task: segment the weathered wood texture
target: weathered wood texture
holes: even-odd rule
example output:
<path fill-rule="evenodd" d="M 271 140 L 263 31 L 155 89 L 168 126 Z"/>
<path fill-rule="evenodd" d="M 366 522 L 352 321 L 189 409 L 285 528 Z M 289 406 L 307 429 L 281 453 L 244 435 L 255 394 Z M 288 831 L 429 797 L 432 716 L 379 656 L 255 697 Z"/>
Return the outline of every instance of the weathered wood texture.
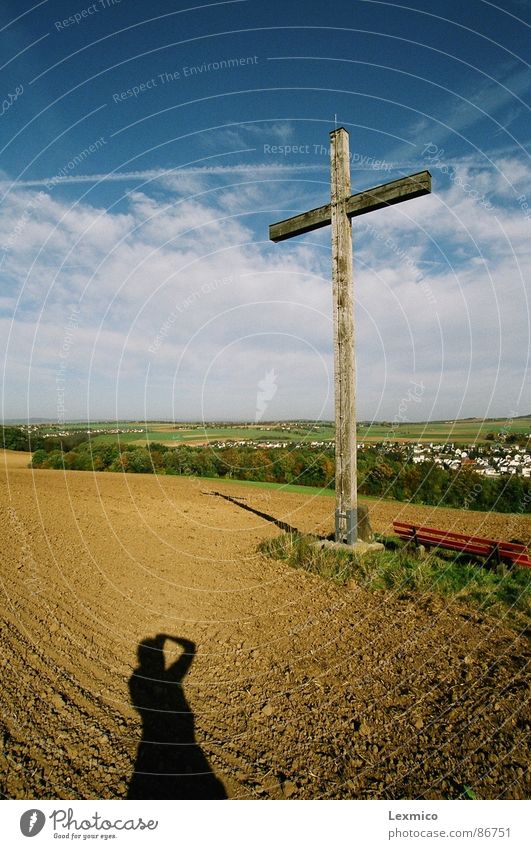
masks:
<path fill-rule="evenodd" d="M 425 195 L 431 193 L 431 175 L 429 171 L 423 171 L 416 174 L 390 182 L 350 196 L 346 206 L 346 211 L 349 218 L 353 217 Z M 309 232 L 331 224 L 331 212 L 330 203 L 274 224 L 269 226 L 269 239 L 278 242 Z"/>
<path fill-rule="evenodd" d="M 431 193 L 431 175 L 429 171 L 423 171 L 416 174 L 390 182 L 356 194 L 350 197 L 347 204 L 347 213 L 350 218 L 425 195 Z"/>
<path fill-rule="evenodd" d="M 335 395 L 336 451 L 336 541 L 353 545 L 361 531 L 357 503 L 356 398 L 354 301 L 353 292 L 352 229 L 351 218 L 427 194 L 431 191 L 431 174 L 426 170 L 353 195 L 350 194 L 349 137 L 344 127 L 331 131 L 331 203 L 273 224 L 269 228 L 269 238 L 275 243 L 332 224 L 332 247 Z"/>
<path fill-rule="evenodd" d="M 356 438 L 354 312 L 353 297 L 352 229 L 346 208 L 350 193 L 349 143 L 348 134 L 344 128 L 340 128 L 331 133 L 331 198 L 332 256 L 335 390 L 336 460 L 336 537 L 350 544 L 356 542 L 357 514 Z"/>
<path fill-rule="evenodd" d="M 277 242 L 318 229 L 331 224 L 331 215 L 330 204 L 323 206 L 271 225 L 269 228 L 269 236 L 270 240 Z"/>

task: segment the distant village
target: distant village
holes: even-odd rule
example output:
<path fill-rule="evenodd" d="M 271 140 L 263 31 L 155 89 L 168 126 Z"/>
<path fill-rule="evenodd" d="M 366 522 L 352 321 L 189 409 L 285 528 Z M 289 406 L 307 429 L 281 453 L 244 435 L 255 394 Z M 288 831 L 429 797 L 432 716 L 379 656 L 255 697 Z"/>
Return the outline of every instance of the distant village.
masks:
<path fill-rule="evenodd" d="M 127 433 L 132 433 L 145 434 L 145 428 L 141 427 L 134 428 L 130 427 L 120 428 L 121 427 L 113 428 L 106 427 L 68 430 L 54 428 L 48 431 L 43 429 L 43 425 L 33 424 L 28 425 L 22 425 L 19 427 L 27 433 L 36 433 L 43 438 L 53 438 L 70 436 L 81 433 L 89 436 L 114 434 L 115 435 Z"/>
<path fill-rule="evenodd" d="M 497 476 L 507 474 L 518 474 L 524 477 L 531 477 L 531 455 L 517 444 L 509 445 L 457 445 L 453 443 L 443 444 L 430 443 L 426 445 L 418 443 L 411 445 L 403 445 L 399 446 L 407 455 L 407 459 L 414 463 L 430 462 L 448 469 L 457 470 L 464 467 L 486 476 Z"/>
<path fill-rule="evenodd" d="M 400 453 L 404 463 L 420 464 L 426 462 L 430 462 L 449 470 L 457 470 L 465 468 L 484 476 L 495 477 L 502 475 L 520 475 L 524 477 L 531 477 L 531 455 L 518 445 L 457 445 L 453 443 L 420 443 L 388 442 L 370 443 L 358 442 L 358 451 L 371 449 L 396 456 Z M 320 450 L 333 449 L 335 444 L 333 440 L 319 441 L 307 441 L 295 443 L 291 441 L 260 441 L 240 440 L 228 441 L 210 441 L 211 448 L 241 447 L 246 445 L 257 449 L 290 448 L 295 447 L 299 448 L 308 447 Z"/>
<path fill-rule="evenodd" d="M 517 475 L 527 478 L 531 478 L 531 455 L 529 445 L 531 434 L 522 434 L 519 444 L 503 440 L 470 444 L 402 441 L 358 442 L 358 452 L 371 449 L 384 454 L 392 454 L 395 459 L 400 456 L 405 464 L 432 463 L 448 470 L 468 469 L 486 477 L 497 477 L 503 475 Z M 239 439 L 209 440 L 209 445 L 215 449 L 248 447 L 254 449 L 276 449 L 307 448 L 318 450 L 330 450 L 334 448 L 335 440 L 297 440 L 294 435 L 320 428 L 314 424 L 301 431 L 301 423 L 284 424 L 273 427 L 263 426 L 261 430 L 281 430 L 290 435 L 285 439 L 273 439 L 267 440 Z M 86 429 L 59 430 L 55 427 L 44 429 L 42 424 L 29 424 L 19 426 L 27 433 L 37 433 L 42 437 L 65 437 L 84 432 L 87 436 L 114 435 L 135 433 L 141 435 L 146 433 L 145 426 L 110 427 L 98 422 L 99 426 Z M 209 424 L 177 426 L 175 430 L 196 430 L 205 432 L 208 427 L 215 427 L 213 423 Z M 161 433 L 161 441 L 166 436 Z M 224 426 L 235 426 L 228 423 Z"/>

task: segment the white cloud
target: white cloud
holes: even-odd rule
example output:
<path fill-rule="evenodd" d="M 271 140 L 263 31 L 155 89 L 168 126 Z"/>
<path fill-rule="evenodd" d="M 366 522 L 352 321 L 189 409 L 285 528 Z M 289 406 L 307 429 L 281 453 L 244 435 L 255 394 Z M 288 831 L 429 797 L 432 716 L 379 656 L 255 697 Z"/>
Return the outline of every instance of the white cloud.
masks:
<path fill-rule="evenodd" d="M 315 233 L 277 246 L 267 242 L 267 223 L 284 216 L 277 209 L 306 208 L 305 197 L 295 197 L 291 184 L 257 182 L 209 191 L 203 182 L 195 195 L 133 190 L 120 212 L 79 203 L 72 205 L 28 189 L 8 195 L 0 214 L 0 244 L 5 247 L 1 272 L 5 285 L 0 310 L 5 366 L 3 409 L 6 418 L 25 414 L 27 397 L 31 416 L 56 416 L 58 370 L 66 363 L 65 406 L 70 417 L 111 415 L 156 417 L 255 418 L 257 384 L 271 368 L 278 376 L 278 389 L 266 417 L 332 415 L 332 301 L 329 266 L 329 232 Z M 518 206 L 499 203 L 486 211 L 455 183 L 435 194 L 354 221 L 360 418 L 393 418 L 411 379 L 422 380 L 426 390 L 410 418 L 481 414 L 504 413 L 523 404 L 530 323 L 525 281 L 531 270 L 529 223 Z M 80 309 L 74 324 L 69 317 L 76 304 Z M 519 181 L 529 176 L 520 164 Z M 463 178 L 472 178 L 472 171 L 460 171 Z M 273 210 L 257 220 L 257 212 Z"/>
<path fill-rule="evenodd" d="M 266 122 L 261 121 L 257 122 L 240 123 L 213 129 L 207 135 L 202 138 L 202 144 L 218 151 L 224 146 L 228 146 L 233 149 L 247 147 L 259 140 L 261 144 L 265 143 L 274 144 L 284 144 L 292 138 L 295 132 L 294 125 L 289 121 L 280 121 Z"/>
<path fill-rule="evenodd" d="M 437 99 L 438 106 L 432 107 L 431 112 L 414 122 L 409 133 L 410 137 L 419 139 L 419 144 L 423 145 L 430 142 L 439 144 L 448 142 L 454 134 L 466 136 L 465 134 L 482 121 L 487 121 L 489 133 L 495 133 L 494 124 L 500 129 L 506 128 L 505 116 L 510 108 L 512 121 L 517 114 L 524 113 L 529 108 L 521 96 L 527 93 L 529 86 L 529 69 L 511 62 L 506 65 L 504 79 L 499 72 L 497 79 L 478 72 L 478 82 L 461 94 L 449 91 Z"/>

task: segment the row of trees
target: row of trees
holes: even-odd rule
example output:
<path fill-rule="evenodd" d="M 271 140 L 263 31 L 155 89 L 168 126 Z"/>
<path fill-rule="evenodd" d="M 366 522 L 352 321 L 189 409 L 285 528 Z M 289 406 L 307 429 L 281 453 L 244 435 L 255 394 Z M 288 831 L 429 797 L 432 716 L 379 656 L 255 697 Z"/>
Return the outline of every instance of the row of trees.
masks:
<path fill-rule="evenodd" d="M 227 448 L 215 450 L 206 446 L 170 448 L 162 444 L 152 443 L 146 448 L 142 447 L 100 443 L 85 443 L 69 451 L 54 450 L 50 452 L 40 449 L 33 454 L 32 468 L 48 468 L 143 473 L 171 474 L 204 477 L 225 477 L 243 480 L 289 483 L 297 483 L 310 486 L 333 486 L 334 462 L 330 452 L 318 453 L 306 448 L 287 450 L 257 450 L 250 447 Z"/>
<path fill-rule="evenodd" d="M 298 484 L 333 488 L 335 469 L 333 450 L 316 451 L 310 447 L 298 446 L 291 449 L 256 449 L 250 446 L 217 449 L 207 446 L 182 446 L 175 448 L 156 443 L 145 447 L 100 443 L 83 443 L 67 451 L 39 449 L 33 455 L 32 468 L 43 468 L 167 474 Z M 358 487 L 360 494 L 433 505 L 442 505 L 470 509 L 526 513 L 531 512 L 531 480 L 516 475 L 488 478 L 469 470 L 449 471 L 429 462 L 418 464 L 405 463 L 399 454 L 383 454 L 375 446 L 358 454 Z"/>
<path fill-rule="evenodd" d="M 35 432 L 31 432 L 16 426 L 0 426 L 0 445 L 6 449 L 21 451 L 34 451 L 38 449 L 43 449 L 49 452 L 56 450 L 68 450 L 86 442 L 86 433 L 76 433 L 65 436 L 51 436 L 45 437 Z"/>

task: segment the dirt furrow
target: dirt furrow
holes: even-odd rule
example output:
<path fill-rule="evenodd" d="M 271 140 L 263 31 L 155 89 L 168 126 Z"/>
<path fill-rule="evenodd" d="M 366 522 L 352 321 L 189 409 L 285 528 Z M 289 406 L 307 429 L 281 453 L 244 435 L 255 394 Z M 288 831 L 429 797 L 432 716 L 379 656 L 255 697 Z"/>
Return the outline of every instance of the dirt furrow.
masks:
<path fill-rule="evenodd" d="M 257 554 L 259 541 L 279 534 L 279 521 L 310 533 L 330 531 L 334 499 L 246 488 L 235 483 L 191 481 L 153 476 L 43 471 L 36 473 L 7 458 L 2 477 L 0 548 L 2 559 L 2 740 L 0 792 L 14 798 L 125 798 L 134 791 L 146 761 L 165 774 L 190 769 L 186 757 L 191 748 L 217 775 L 231 798 L 456 798 L 469 786 L 479 798 L 522 798 L 530 792 L 525 754 L 530 730 L 527 639 L 494 619 L 428 593 L 410 596 L 341 587 Z M 457 530 L 523 538 L 531 532 L 531 519 L 370 502 L 373 527 L 383 532 L 396 517 Z M 183 785 L 175 777 L 163 779 L 163 792 L 178 795 Z M 157 794 L 162 783 L 143 778 L 143 788 Z M 212 495 L 213 490 L 230 496 L 231 500 Z"/>

